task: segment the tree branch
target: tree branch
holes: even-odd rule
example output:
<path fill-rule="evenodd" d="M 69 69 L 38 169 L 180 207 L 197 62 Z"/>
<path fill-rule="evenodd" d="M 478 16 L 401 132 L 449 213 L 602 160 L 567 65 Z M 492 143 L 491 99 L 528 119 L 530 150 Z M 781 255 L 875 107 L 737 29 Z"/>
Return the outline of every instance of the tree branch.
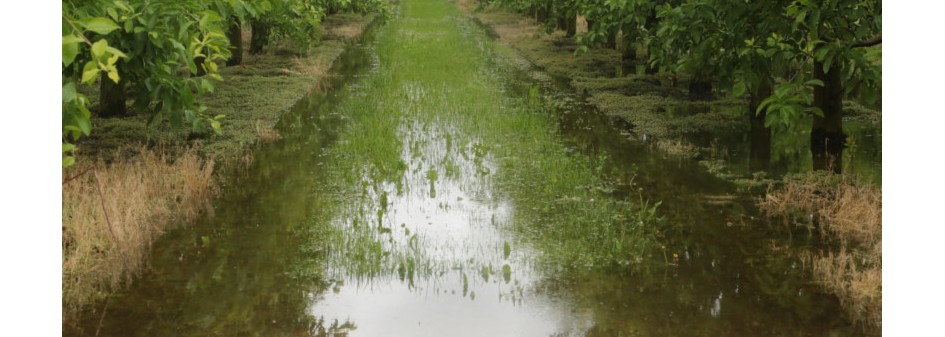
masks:
<path fill-rule="evenodd" d="M 849 46 L 852 48 L 871 47 L 882 43 L 882 38 L 881 34 L 874 37 L 869 40 L 850 43 Z"/>

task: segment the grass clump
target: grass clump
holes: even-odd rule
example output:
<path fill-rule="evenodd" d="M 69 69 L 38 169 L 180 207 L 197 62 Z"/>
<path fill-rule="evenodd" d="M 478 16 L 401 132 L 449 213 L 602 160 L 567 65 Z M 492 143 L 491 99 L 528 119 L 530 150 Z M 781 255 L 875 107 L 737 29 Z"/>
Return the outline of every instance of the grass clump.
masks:
<path fill-rule="evenodd" d="M 68 316 L 84 306 L 104 297 L 111 291 L 120 287 L 142 268 L 152 242 L 167 229 L 179 223 L 190 223 L 209 206 L 208 201 L 218 190 L 212 175 L 214 162 L 201 160 L 194 149 L 171 151 L 131 148 L 122 152 L 135 153 L 133 157 L 107 164 L 102 160 L 93 163 L 85 161 L 64 172 L 64 176 L 82 174 L 62 186 L 62 303 L 64 316 Z"/>
<path fill-rule="evenodd" d="M 823 235 L 836 244 L 826 251 L 811 254 L 811 263 L 814 277 L 830 292 L 838 296 L 843 307 L 847 309 L 852 318 L 872 328 L 881 329 L 882 325 L 882 195 L 881 188 L 850 177 L 818 172 L 784 179 L 784 186 L 777 190 L 771 190 L 759 204 L 768 215 L 799 219 L 803 222 L 813 222 Z"/>

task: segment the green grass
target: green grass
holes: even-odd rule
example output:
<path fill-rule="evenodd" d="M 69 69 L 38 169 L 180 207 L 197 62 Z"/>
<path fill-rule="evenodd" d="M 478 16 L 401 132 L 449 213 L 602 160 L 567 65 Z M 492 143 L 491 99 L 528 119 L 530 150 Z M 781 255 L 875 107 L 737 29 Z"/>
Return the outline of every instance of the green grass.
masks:
<path fill-rule="evenodd" d="M 509 97 L 503 92 L 500 69 L 489 61 L 498 56 L 499 62 L 514 62 L 504 56 L 513 52 L 486 39 L 450 2 L 439 0 L 401 1 L 400 14 L 378 33 L 376 50 L 381 63 L 337 110 L 351 119 L 330 152 L 334 159 L 329 168 L 328 190 L 336 191 L 347 209 L 343 215 L 353 223 L 334 239 L 349 271 L 364 275 L 390 274 L 404 276 L 433 272 L 422 248 L 412 243 L 400 246 L 386 244 L 388 233 L 370 225 L 383 217 L 386 193 L 398 193 L 421 186 L 434 195 L 438 184 L 445 179 L 461 180 L 470 190 L 493 189 L 514 204 L 514 215 L 506 229 L 536 248 L 543 265 L 555 271 L 596 269 L 623 266 L 641 261 L 649 242 L 648 226 L 655 216 L 653 207 L 640 199 L 614 200 L 605 193 L 608 185 L 596 158 L 571 153 L 555 134 L 556 124 L 542 108 L 528 105 L 521 97 Z M 432 164 L 422 160 L 434 154 L 417 152 L 431 148 L 446 152 Z M 458 167 L 473 167 L 474 177 L 463 177 Z M 409 242 L 424 242 L 423 233 L 414 233 Z M 409 179 L 419 172 L 421 183 Z M 498 265 L 487 269 L 505 272 Z"/>

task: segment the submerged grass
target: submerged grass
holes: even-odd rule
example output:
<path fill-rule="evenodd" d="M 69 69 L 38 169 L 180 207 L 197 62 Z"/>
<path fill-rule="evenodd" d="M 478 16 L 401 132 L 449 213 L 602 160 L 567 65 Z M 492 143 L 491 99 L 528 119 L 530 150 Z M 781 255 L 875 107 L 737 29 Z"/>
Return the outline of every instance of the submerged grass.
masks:
<path fill-rule="evenodd" d="M 647 224 L 655 217 L 654 209 L 639 200 L 614 200 L 604 193 L 607 183 L 596 159 L 572 153 L 557 139 L 555 122 L 545 111 L 504 94 L 497 66 L 489 63 L 494 58 L 503 59 L 501 48 L 484 37 L 450 2 L 435 0 L 402 1 L 399 16 L 382 29 L 378 36 L 379 66 L 338 110 L 352 119 L 329 152 L 337 158 L 329 171 L 339 197 L 349 204 L 347 233 L 338 237 L 336 251 L 343 251 L 348 269 L 360 274 L 407 274 L 431 272 L 434 266 L 426 265 L 422 244 L 424 233 L 414 233 L 409 242 L 400 249 L 386 245 L 388 229 L 369 225 L 384 215 L 388 195 L 400 195 L 419 185 L 435 196 L 437 183 L 449 178 L 459 182 L 468 193 L 511 201 L 514 209 L 510 224 L 498 224 L 539 249 L 541 261 L 553 270 L 587 270 L 639 262 L 648 246 Z M 417 153 L 430 145 L 434 141 L 445 154 L 429 162 L 434 153 Z M 407 180 L 422 173 L 421 182 Z"/>
<path fill-rule="evenodd" d="M 64 184 L 62 190 L 63 203 L 62 212 L 62 281 L 63 314 L 66 318 L 82 307 L 106 296 L 110 292 L 119 288 L 141 269 L 151 245 L 165 230 L 178 224 L 190 223 L 203 211 L 207 209 L 209 199 L 217 190 L 212 174 L 214 163 L 201 160 L 194 149 L 167 151 L 132 148 L 124 151 L 136 153 L 134 159 L 125 160 L 108 165 L 100 159 L 97 163 L 81 162 L 74 172 L 87 172 Z"/>
<path fill-rule="evenodd" d="M 767 214 L 788 219 L 795 217 L 804 222 L 805 218 L 814 221 L 823 235 L 836 243 L 833 248 L 823 252 L 811 254 L 812 267 L 814 276 L 830 292 L 836 294 L 853 319 L 863 323 L 872 328 L 881 329 L 882 325 L 882 193 L 879 187 L 850 177 L 824 173 L 812 173 L 805 175 L 786 179 L 781 189 L 769 192 L 759 204 Z"/>

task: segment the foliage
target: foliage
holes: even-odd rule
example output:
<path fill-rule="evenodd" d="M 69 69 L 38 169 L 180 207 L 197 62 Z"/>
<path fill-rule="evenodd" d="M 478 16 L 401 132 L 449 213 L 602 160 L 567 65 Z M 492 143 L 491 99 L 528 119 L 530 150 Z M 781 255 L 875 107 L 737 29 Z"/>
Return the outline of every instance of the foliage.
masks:
<path fill-rule="evenodd" d="M 270 0 L 271 6 L 269 10 L 258 17 L 258 22 L 269 29 L 266 40 L 271 43 L 289 38 L 298 49 L 305 51 L 319 40 L 319 25 L 326 15 L 344 11 L 364 14 L 371 13 L 379 13 L 386 16 L 389 10 L 388 3 L 383 0 L 307 0 L 303 1 L 283 0 Z"/>
<path fill-rule="evenodd" d="M 74 92 L 78 85 L 92 85 L 97 81 L 112 81 L 117 84 L 122 96 L 125 90 L 134 96 L 135 111 L 151 113 L 152 125 L 167 120 L 176 124 L 191 123 L 196 129 L 206 123 L 219 133 L 221 116 L 210 117 L 194 102 L 195 96 L 212 91 L 213 85 L 208 78 L 191 76 L 198 73 L 198 67 L 212 79 L 223 80 L 217 73 L 218 63 L 229 57 L 228 41 L 223 33 L 222 17 L 203 1 L 186 1 L 168 2 L 143 0 L 135 1 L 63 1 L 63 143 L 69 144 L 90 133 L 88 98 Z M 68 155 L 62 163 L 67 166 L 75 160 Z M 75 150 L 74 146 L 64 145 L 63 150 Z M 109 77 L 100 79 L 98 75 L 103 72 Z"/>
<path fill-rule="evenodd" d="M 626 0 L 580 0 L 578 4 L 579 10 L 593 25 L 589 25 L 587 32 L 578 38 L 583 47 L 582 51 L 589 51 L 589 47 L 604 42 L 609 35 L 616 34 L 619 30 L 623 35 L 624 43 L 629 44 L 636 42 L 646 46 L 655 32 L 655 23 L 651 17 L 660 1 Z"/>
<path fill-rule="evenodd" d="M 730 89 L 735 96 L 749 95 L 755 112 L 769 111 L 767 123 L 793 123 L 809 111 L 813 88 L 824 84 L 816 79 L 810 67 L 815 62 L 822 64 L 825 70 L 837 64 L 841 64 L 846 94 L 854 93 L 868 102 L 877 99 L 881 82 L 881 49 L 861 48 L 864 41 L 877 37 L 881 32 L 881 3 L 874 0 L 835 0 L 825 1 L 803 0 L 751 1 L 729 0 L 581 0 L 568 2 L 532 0 L 495 0 L 500 4 L 526 13 L 538 6 L 551 6 L 554 13 L 564 6 L 577 6 L 577 12 L 588 20 L 588 32 L 579 36 L 580 51 L 587 52 L 621 32 L 625 45 L 637 43 L 648 50 L 650 64 L 670 73 L 685 75 L 696 81 L 712 81 Z"/>
<path fill-rule="evenodd" d="M 63 167 L 71 166 L 76 160 L 71 154 L 76 148 L 68 139 L 75 141 L 91 132 L 91 113 L 88 108 L 88 98 L 77 91 L 77 84 L 82 83 L 90 84 L 95 81 L 100 72 L 105 72 L 110 80 L 118 83 L 120 79 L 116 65 L 119 58 L 128 58 L 125 54 L 116 48 L 109 46 L 108 41 L 100 37 L 120 28 L 115 22 L 105 17 L 86 17 L 80 20 L 72 20 L 68 18 L 65 3 L 63 9 L 64 29 L 70 31 L 62 37 L 62 59 L 64 70 L 62 88 L 62 126 L 63 142 L 62 146 L 63 160 Z M 93 37 L 95 41 L 90 40 L 87 34 Z"/>
<path fill-rule="evenodd" d="M 856 90 L 865 101 L 872 102 L 879 98 L 878 89 L 881 85 L 881 65 L 874 61 L 878 50 L 861 48 L 858 44 L 868 40 L 877 38 L 881 32 L 881 2 L 873 0 L 843 0 L 827 1 L 795 0 L 785 9 L 784 14 L 793 24 L 789 40 L 797 55 L 807 63 L 822 64 L 824 72 L 838 65 L 844 80 L 845 94 Z M 810 83 L 814 72 L 804 72 L 791 81 L 795 83 Z M 785 102 L 777 97 L 772 97 L 765 102 L 780 103 Z"/>
<path fill-rule="evenodd" d="M 62 0 L 62 116 L 63 168 L 74 164 L 75 141 L 90 134 L 92 127 L 89 100 L 79 87 L 102 84 L 103 95 L 107 83 L 113 83 L 119 106 L 123 105 L 127 95 L 133 102 L 134 112 L 149 114 L 152 126 L 166 121 L 174 125 L 189 125 L 197 131 L 208 127 L 220 135 L 223 115 L 213 116 L 195 101 L 196 97 L 214 91 L 213 80 L 222 81 L 218 71 L 221 63 L 230 57 L 230 42 L 225 33 L 233 23 L 256 19 L 272 20 L 276 37 L 292 37 L 299 45 L 308 46 L 317 40 L 319 23 L 328 9 L 387 13 L 387 3 L 382 0 L 316 0 L 300 1 L 278 0 L 192 0 L 170 1 L 146 0 Z"/>

